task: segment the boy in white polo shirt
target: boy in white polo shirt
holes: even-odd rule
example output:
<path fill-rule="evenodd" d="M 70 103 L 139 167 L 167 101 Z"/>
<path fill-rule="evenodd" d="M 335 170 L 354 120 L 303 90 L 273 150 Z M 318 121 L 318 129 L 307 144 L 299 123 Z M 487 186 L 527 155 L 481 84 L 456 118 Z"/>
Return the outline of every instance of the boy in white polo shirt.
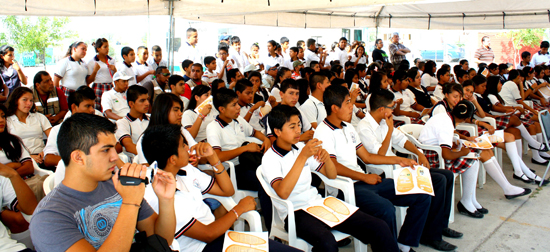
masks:
<path fill-rule="evenodd" d="M 133 49 L 129 47 L 123 47 L 121 50 L 121 55 L 123 59 L 124 60 L 116 65 L 117 72 L 124 73 L 124 75 L 131 76 L 136 76 L 132 63 L 135 61 L 135 53 Z M 128 84 L 129 86 L 137 84 L 136 79 L 136 78 L 129 80 Z"/>
<path fill-rule="evenodd" d="M 370 153 L 385 156 L 396 156 L 391 150 L 392 146 L 397 145 L 410 151 L 418 156 L 419 163 L 424 166 L 430 168 L 430 164 L 424 154 L 415 147 L 413 143 L 409 142 L 406 137 L 401 131 L 394 128 L 393 123 L 392 109 L 397 103 L 394 98 L 394 94 L 387 90 L 381 90 L 373 93 L 370 102 L 371 111 L 360 122 L 357 127 L 357 131 L 362 142 L 370 144 L 364 146 Z M 462 237 L 462 233 L 453 230 L 448 227 L 448 221 L 452 204 L 452 195 L 454 183 L 453 173 L 448 170 L 435 168 L 430 170 L 435 196 L 432 198 L 427 221 L 422 234 L 421 243 L 429 246 L 437 250 L 444 251 L 456 250 L 456 246 L 442 240 L 442 235 L 447 237 L 456 238 Z"/>
<path fill-rule="evenodd" d="M 310 93 L 309 98 L 300 107 L 304 113 L 306 118 L 311 124 L 313 128 L 317 128 L 318 125 L 326 118 L 327 114 L 324 108 L 323 101 L 323 94 L 326 88 L 330 86 L 330 82 L 328 78 L 323 75 L 318 73 L 314 73 L 309 79 Z"/>
<path fill-rule="evenodd" d="M 259 101 L 254 104 L 254 97 L 253 84 L 247 79 L 240 79 L 235 86 L 235 91 L 238 97 L 238 103 L 240 107 L 240 116 L 252 126 L 256 130 L 261 132 L 265 132 L 265 128 L 263 126 L 260 122 L 261 119 L 260 114 L 260 108 L 262 108 L 267 104 L 263 101 Z"/>
<path fill-rule="evenodd" d="M 151 56 L 147 61 L 147 62 L 152 68 L 152 69 L 156 71 L 156 70 L 159 66 L 168 67 L 167 61 L 162 59 L 162 50 L 160 46 L 156 45 L 151 48 L 152 54 L 151 52 Z"/>
<path fill-rule="evenodd" d="M 361 158 L 365 163 L 378 164 L 397 164 L 407 168 L 417 164 L 414 160 L 398 157 L 389 157 L 371 154 L 366 150 L 353 126 L 345 122 L 351 120 L 353 109 L 348 89 L 342 86 L 333 85 L 324 90 L 323 101 L 327 115 L 325 119 L 316 129 L 314 137 L 323 142 L 323 147 L 331 156 L 333 162 L 336 166 L 339 175 L 348 177 L 356 181 L 354 185 L 357 205 L 361 211 L 382 219 L 387 223 L 398 242 L 399 250 L 407 252 L 413 247 L 417 247 L 427 218 L 431 197 L 425 194 L 401 195 L 395 195 L 394 183 L 392 179 L 383 179 L 377 174 L 366 174 L 357 163 L 357 158 Z M 408 207 L 406 218 L 398 236 L 395 215 L 395 209 L 394 205 Z"/>
<path fill-rule="evenodd" d="M 338 251 L 337 243 L 330 231 L 334 229 L 352 235 L 365 243 L 371 244 L 372 251 L 398 251 L 397 245 L 387 224 L 380 220 L 359 210 L 354 213 L 343 222 L 332 228 L 299 208 L 310 206 L 315 201 L 323 198 L 315 188 L 311 186 L 312 178 L 311 171 L 317 171 L 331 179 L 336 178 L 337 172 L 328 152 L 319 146 L 323 143 L 314 138 L 306 144 L 299 142 L 301 131 L 300 113 L 297 108 L 286 105 L 279 105 L 273 109 L 270 114 L 271 122 L 270 126 L 277 139 L 272 146 L 265 154 L 262 160 L 262 170 L 264 179 L 278 196 L 293 203 L 297 236 L 308 242 L 318 251 Z M 278 209 L 279 217 L 282 221 L 287 222 L 287 208 L 276 203 L 274 208 Z"/>
<path fill-rule="evenodd" d="M 128 88 L 127 93 L 127 101 L 130 111 L 124 118 L 117 120 L 117 129 L 115 133 L 115 136 L 120 144 L 124 147 L 125 154 L 132 159 L 134 155 L 137 155 L 136 143 L 149 124 L 149 119 L 146 114 L 149 110 L 149 98 L 147 89 L 139 85 L 135 85 Z"/>
<path fill-rule="evenodd" d="M 212 86 L 212 82 L 216 79 L 220 79 L 224 76 L 216 71 L 217 65 L 217 63 L 215 58 L 211 56 L 207 56 L 204 60 L 204 65 L 206 69 L 207 70 L 203 73 L 202 80 L 202 81 L 207 83 L 210 87 Z"/>
<path fill-rule="evenodd" d="M 119 71 L 113 75 L 114 84 L 114 88 L 108 91 L 103 93 L 101 101 L 101 105 L 103 109 L 104 116 L 108 118 L 115 121 L 123 118 L 126 114 L 130 112 L 126 98 L 126 92 L 128 88 L 129 84 L 129 80 L 131 80 L 135 77 L 131 76 L 125 75 L 125 73 Z"/>
<path fill-rule="evenodd" d="M 152 67 L 147 63 L 148 56 L 148 49 L 144 46 L 139 46 L 137 52 L 137 57 L 136 61 L 133 64 L 134 71 L 136 76 L 136 81 L 139 85 L 143 85 L 146 82 L 152 80 L 153 74 L 155 73 Z"/>

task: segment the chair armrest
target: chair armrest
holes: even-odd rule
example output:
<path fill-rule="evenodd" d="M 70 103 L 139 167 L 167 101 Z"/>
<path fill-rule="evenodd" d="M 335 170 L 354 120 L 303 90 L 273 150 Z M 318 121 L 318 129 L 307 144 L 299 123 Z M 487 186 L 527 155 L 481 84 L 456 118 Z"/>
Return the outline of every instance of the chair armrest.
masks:
<path fill-rule="evenodd" d="M 311 173 L 313 173 L 320 177 L 325 184 L 325 186 L 328 186 L 339 189 L 344 193 L 344 198 L 347 203 L 355 205 L 355 201 L 354 186 L 353 182 L 350 178 L 346 177 L 338 176 L 334 179 L 330 179 L 318 172 L 314 171 Z"/>
<path fill-rule="evenodd" d="M 477 137 L 478 135 L 478 131 L 476 125 L 467 123 L 461 123 L 456 126 L 456 130 L 463 130 L 469 132 L 470 136 Z"/>
<path fill-rule="evenodd" d="M 392 147 L 397 151 L 405 154 L 412 155 L 417 159 L 415 160 L 418 160 L 418 156 L 414 153 L 413 153 L 408 150 L 397 145 L 393 145 Z"/>
<path fill-rule="evenodd" d="M 228 174 L 229 175 L 235 192 L 239 191 L 238 190 L 237 186 L 236 171 L 234 164 L 230 161 L 225 161 L 223 163 L 227 170 L 228 169 L 229 169 Z M 228 166 L 229 168 L 226 167 Z"/>
<path fill-rule="evenodd" d="M 248 222 L 251 231 L 257 232 L 261 232 L 262 230 L 261 217 L 257 211 L 249 211 L 245 213 L 244 213 L 239 216 L 239 219 L 242 219 Z M 208 194 L 207 194 L 203 196 L 205 197 L 203 198 L 211 198 L 219 201 L 226 210 L 229 211 L 234 208 L 237 204 L 231 197 L 226 197 Z M 240 231 L 245 231 L 243 230 L 237 230 Z"/>
<path fill-rule="evenodd" d="M 393 116 L 393 119 L 397 121 L 402 121 L 406 123 L 404 124 L 411 124 L 411 119 L 409 117 L 405 116 Z"/>
<path fill-rule="evenodd" d="M 491 126 L 496 128 L 496 122 L 495 118 L 490 117 L 486 117 L 482 118 L 476 115 L 474 115 L 474 118 L 479 121 L 485 122 L 491 125 Z"/>

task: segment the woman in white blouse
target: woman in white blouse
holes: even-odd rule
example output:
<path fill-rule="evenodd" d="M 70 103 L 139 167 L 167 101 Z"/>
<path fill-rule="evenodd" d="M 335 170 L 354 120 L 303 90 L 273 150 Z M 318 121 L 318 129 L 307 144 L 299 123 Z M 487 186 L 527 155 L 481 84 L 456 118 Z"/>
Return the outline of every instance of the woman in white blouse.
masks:
<path fill-rule="evenodd" d="M 115 66 L 116 62 L 115 59 L 108 56 L 109 52 L 109 45 L 108 41 L 104 38 L 99 38 L 92 45 L 97 53 L 98 54 L 87 63 L 88 71 L 88 77 L 93 83 L 92 87 L 95 92 L 96 96 L 95 105 L 95 109 L 102 111 L 101 102 L 101 97 L 103 93 L 108 91 L 113 88 L 113 75 L 117 71 Z"/>
<path fill-rule="evenodd" d="M 7 125 L 10 132 L 22 139 L 23 143 L 33 159 L 39 164 L 43 164 L 43 149 L 45 146 L 43 135 L 48 136 L 51 128 L 52 127 L 47 117 L 40 113 L 36 113 L 33 98 L 33 94 L 31 89 L 24 87 L 17 87 L 10 96 L 7 102 L 8 107 L 7 116 Z"/>
<path fill-rule="evenodd" d="M 67 98 L 72 93 L 79 87 L 90 83 L 93 80 L 87 81 L 88 74 L 88 70 L 87 65 L 82 59 L 86 56 L 87 49 L 87 45 L 83 42 L 76 42 L 71 44 L 66 54 L 65 58 L 59 61 L 57 65 L 57 69 L 55 73 L 54 79 L 54 83 L 56 87 L 61 87 Z M 93 68 L 95 71 L 99 70 L 99 65 Z"/>
<path fill-rule="evenodd" d="M 421 79 L 421 85 L 427 89 L 429 91 L 434 91 L 438 83 L 438 80 L 435 75 L 437 69 L 436 68 L 436 64 L 435 62 L 430 60 L 425 63 L 424 71 L 423 71 Z"/>
<path fill-rule="evenodd" d="M 355 50 L 355 52 L 353 55 L 352 53 L 351 62 L 355 63 L 354 64 L 354 68 L 357 67 L 358 64 L 368 64 L 368 56 L 365 52 L 365 49 L 363 45 L 359 45 Z"/>

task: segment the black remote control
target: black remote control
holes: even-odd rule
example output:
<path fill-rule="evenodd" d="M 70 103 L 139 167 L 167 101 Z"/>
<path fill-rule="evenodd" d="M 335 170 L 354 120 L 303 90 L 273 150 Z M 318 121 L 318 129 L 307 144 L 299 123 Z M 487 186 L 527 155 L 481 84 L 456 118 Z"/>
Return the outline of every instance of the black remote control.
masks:
<path fill-rule="evenodd" d="M 122 185 L 136 186 L 140 184 L 141 183 L 145 183 L 145 185 L 149 185 L 149 181 L 147 177 L 144 179 L 133 177 L 125 176 L 121 176 L 120 173 L 120 169 L 119 172 L 119 181 L 120 181 Z"/>

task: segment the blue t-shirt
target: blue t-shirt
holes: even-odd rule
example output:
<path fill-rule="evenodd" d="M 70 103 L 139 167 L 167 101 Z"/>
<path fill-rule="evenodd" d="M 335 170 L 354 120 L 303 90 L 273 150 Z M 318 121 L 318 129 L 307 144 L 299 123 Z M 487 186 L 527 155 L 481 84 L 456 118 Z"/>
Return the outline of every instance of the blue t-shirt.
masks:
<path fill-rule="evenodd" d="M 115 223 L 122 202 L 122 198 L 115 189 L 112 180 L 110 179 L 99 183 L 96 189 L 90 192 L 80 192 L 60 184 L 45 197 L 41 200 L 36 209 L 31 220 L 29 229 L 30 229 L 32 241 L 37 251 L 65 251 L 78 241 L 84 238 L 97 250 L 108 237 Z M 151 216 L 154 212 L 147 202 L 143 199 L 138 215 L 138 222 Z"/>

